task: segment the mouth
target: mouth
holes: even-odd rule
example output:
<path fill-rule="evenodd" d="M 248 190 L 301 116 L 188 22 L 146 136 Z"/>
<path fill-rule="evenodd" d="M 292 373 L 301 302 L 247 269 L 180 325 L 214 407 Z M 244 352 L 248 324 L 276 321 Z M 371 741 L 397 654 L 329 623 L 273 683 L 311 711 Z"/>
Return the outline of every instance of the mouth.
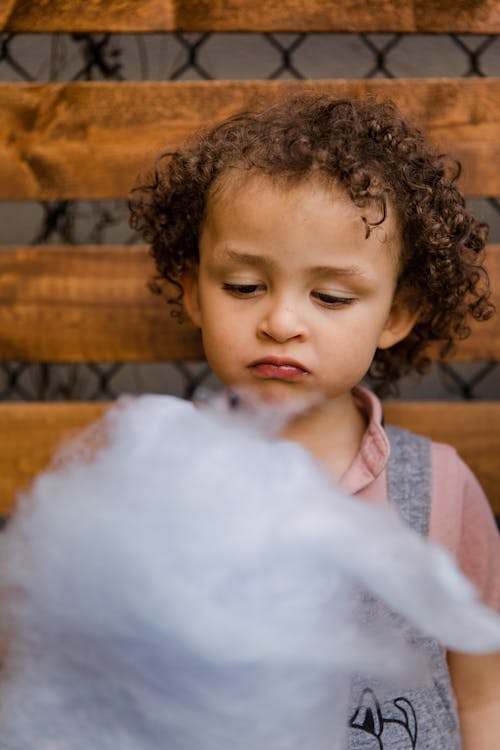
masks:
<path fill-rule="evenodd" d="M 296 382 L 303 379 L 309 375 L 309 372 L 298 362 L 288 359 L 270 357 L 251 363 L 250 368 L 259 379 L 279 380 L 287 382 Z"/>

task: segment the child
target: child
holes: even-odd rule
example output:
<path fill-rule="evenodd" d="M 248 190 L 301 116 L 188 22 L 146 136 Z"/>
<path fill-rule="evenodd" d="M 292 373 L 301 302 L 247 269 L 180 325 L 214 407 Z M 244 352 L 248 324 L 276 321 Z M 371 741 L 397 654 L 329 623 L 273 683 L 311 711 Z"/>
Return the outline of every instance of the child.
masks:
<path fill-rule="evenodd" d="M 411 526 L 447 547 L 489 605 L 500 609 L 500 541 L 486 500 L 476 480 L 451 448 L 383 429 L 381 402 L 358 384 L 368 372 L 381 394 L 389 392 L 401 375 L 426 367 L 426 347 L 435 340 L 447 351 L 454 340 L 468 334 L 467 318 L 486 319 L 492 314 L 482 256 L 487 228 L 468 213 L 444 159 L 435 153 L 418 129 L 407 123 L 392 105 L 308 95 L 259 111 L 239 115 L 201 133 L 174 153 L 158 158 L 153 183 L 133 190 L 131 223 L 151 245 L 160 280 L 172 281 L 179 293 L 172 303 L 201 328 L 207 361 L 224 385 L 253 390 L 263 401 L 280 402 L 321 394 L 314 408 L 290 421 L 282 437 L 297 441 L 325 463 L 344 489 L 370 502 L 394 502 Z M 422 639 L 420 646 L 434 668 L 434 687 L 389 695 L 365 679 L 354 683 L 349 748 L 483 750 L 500 747 L 500 655 L 476 656 L 452 653 Z"/>

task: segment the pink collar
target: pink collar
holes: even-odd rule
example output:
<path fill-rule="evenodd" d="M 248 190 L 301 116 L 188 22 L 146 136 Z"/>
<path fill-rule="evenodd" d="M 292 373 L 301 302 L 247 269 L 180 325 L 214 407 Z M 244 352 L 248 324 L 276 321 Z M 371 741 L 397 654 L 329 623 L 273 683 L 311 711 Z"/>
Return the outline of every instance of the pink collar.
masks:
<path fill-rule="evenodd" d="M 382 407 L 380 401 L 373 393 L 362 387 L 356 387 L 353 392 L 358 407 L 368 420 L 368 424 L 361 443 L 359 451 L 351 464 L 340 479 L 341 486 L 348 494 L 357 494 L 376 479 L 385 470 L 390 450 L 389 443 L 382 425 Z"/>

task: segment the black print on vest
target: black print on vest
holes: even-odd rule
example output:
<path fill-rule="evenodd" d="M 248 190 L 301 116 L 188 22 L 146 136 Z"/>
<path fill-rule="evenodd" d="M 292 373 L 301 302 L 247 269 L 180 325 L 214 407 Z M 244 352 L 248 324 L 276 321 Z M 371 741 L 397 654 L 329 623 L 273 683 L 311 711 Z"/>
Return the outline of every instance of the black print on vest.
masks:
<path fill-rule="evenodd" d="M 391 702 L 394 709 L 394 713 L 389 709 L 390 715 L 384 716 L 374 691 L 368 688 L 363 691 L 357 707 L 349 723 L 351 730 L 373 736 L 374 743 L 373 748 L 379 750 L 387 750 L 387 748 L 397 748 L 397 750 L 416 750 L 417 728 L 416 713 L 410 701 L 403 697 L 394 698 Z"/>

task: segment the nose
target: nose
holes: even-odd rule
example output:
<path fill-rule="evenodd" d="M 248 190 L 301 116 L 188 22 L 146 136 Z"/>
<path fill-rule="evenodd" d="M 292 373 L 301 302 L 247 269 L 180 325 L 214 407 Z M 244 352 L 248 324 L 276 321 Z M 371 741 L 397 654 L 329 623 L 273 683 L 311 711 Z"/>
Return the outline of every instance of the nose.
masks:
<path fill-rule="evenodd" d="M 275 299 L 270 299 L 263 314 L 258 326 L 258 334 L 260 338 L 271 339 L 279 343 L 284 343 L 292 339 L 303 340 L 307 337 L 307 328 L 298 304 L 290 299 L 277 298 Z"/>

